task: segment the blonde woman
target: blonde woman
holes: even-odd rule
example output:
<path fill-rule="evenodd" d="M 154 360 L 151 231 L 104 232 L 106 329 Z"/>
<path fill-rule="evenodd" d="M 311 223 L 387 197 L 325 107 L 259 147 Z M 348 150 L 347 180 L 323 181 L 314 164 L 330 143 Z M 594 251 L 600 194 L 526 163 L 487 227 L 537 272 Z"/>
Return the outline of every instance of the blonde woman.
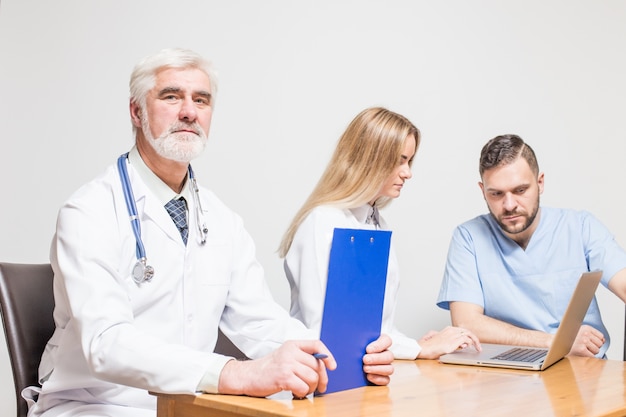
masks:
<path fill-rule="evenodd" d="M 384 108 L 377 107 L 364 110 L 353 119 L 339 140 L 331 160 L 315 188 L 302 207 L 297 213 L 286 232 L 279 248 L 279 254 L 284 260 L 284 267 L 291 289 L 291 315 L 300 320 L 309 328 L 320 332 L 330 249 L 334 228 L 376 229 L 389 230 L 387 224 L 378 211 L 399 196 L 406 181 L 412 177 L 411 166 L 420 141 L 420 132 L 407 118 Z M 471 332 L 457 327 L 447 327 L 440 332 L 431 331 L 418 341 L 403 334 L 393 324 L 399 281 L 398 264 L 392 242 L 390 251 L 381 332 L 391 336 L 393 343 L 390 349 L 396 359 L 435 358 L 459 348 L 472 345 L 480 349 L 479 341 Z"/>

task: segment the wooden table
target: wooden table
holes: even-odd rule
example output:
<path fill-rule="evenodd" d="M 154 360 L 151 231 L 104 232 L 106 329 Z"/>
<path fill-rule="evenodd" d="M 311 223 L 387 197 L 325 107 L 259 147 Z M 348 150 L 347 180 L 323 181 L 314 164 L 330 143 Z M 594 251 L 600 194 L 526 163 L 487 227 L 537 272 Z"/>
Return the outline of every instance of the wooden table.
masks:
<path fill-rule="evenodd" d="M 157 417 L 199 417 L 203 416 L 228 417 L 241 416 L 258 417 L 281 416 L 385 417 L 414 416 L 449 416 L 453 417 L 486 416 L 626 416 L 626 362 L 577 357 L 568 357 L 544 371 L 522 371 L 443 364 L 429 360 L 394 362 L 395 372 L 388 387 L 369 386 L 301 400 L 293 400 L 290 393 L 280 393 L 268 398 L 203 394 L 198 396 L 157 394 Z"/>

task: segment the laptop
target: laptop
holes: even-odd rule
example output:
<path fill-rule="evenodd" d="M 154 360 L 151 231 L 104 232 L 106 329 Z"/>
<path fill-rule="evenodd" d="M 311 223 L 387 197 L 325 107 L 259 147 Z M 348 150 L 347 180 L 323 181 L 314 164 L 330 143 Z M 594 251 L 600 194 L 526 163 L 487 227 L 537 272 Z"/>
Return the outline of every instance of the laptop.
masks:
<path fill-rule="evenodd" d="M 602 275 L 602 271 L 593 271 L 582 274 L 572 296 L 550 348 L 537 348 L 531 347 L 481 343 L 482 351 L 478 353 L 472 346 L 440 356 L 440 362 L 450 364 L 471 365 L 530 370 L 544 370 L 561 359 L 569 353 L 594 295 Z"/>

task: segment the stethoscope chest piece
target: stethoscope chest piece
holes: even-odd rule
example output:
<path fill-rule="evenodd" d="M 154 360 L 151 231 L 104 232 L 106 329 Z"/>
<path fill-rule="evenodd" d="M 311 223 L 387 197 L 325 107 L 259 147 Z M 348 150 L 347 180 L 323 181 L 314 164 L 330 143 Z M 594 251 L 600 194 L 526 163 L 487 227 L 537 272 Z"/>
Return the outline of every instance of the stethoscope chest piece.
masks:
<path fill-rule="evenodd" d="M 154 268 L 151 266 L 146 264 L 146 259 L 141 257 L 136 263 L 133 268 L 132 272 L 132 276 L 135 283 L 139 285 L 144 282 L 150 282 L 154 275 Z"/>

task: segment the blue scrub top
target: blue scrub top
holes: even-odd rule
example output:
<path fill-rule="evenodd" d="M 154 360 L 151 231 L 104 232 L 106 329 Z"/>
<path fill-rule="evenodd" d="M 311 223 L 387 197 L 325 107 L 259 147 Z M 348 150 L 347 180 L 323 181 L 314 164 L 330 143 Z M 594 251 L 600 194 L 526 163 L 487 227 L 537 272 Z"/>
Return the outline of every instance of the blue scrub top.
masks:
<path fill-rule="evenodd" d="M 607 228 L 588 212 L 542 207 L 538 226 L 525 250 L 504 234 L 490 214 L 481 215 L 457 227 L 451 239 L 446 266 L 437 304 L 440 308 L 449 309 L 450 301 L 462 301 L 480 305 L 486 315 L 522 328 L 540 330 L 549 333 L 555 333 L 582 271 L 603 270 L 602 283 L 606 287 L 613 274 L 626 267 L 626 253 L 617 243 Z M 603 332 L 607 340 L 598 356 L 603 357 L 611 341 L 601 317 L 595 297 L 583 322 Z"/>

